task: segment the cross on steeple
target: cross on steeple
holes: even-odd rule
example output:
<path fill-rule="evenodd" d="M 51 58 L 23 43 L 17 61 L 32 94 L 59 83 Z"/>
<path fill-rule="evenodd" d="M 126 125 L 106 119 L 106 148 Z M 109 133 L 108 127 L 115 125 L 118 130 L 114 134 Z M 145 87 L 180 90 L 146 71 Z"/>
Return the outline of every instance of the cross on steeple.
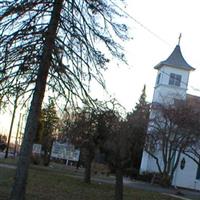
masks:
<path fill-rule="evenodd" d="M 180 41 L 182 36 L 181 32 L 178 39 L 178 45 L 180 45 Z"/>

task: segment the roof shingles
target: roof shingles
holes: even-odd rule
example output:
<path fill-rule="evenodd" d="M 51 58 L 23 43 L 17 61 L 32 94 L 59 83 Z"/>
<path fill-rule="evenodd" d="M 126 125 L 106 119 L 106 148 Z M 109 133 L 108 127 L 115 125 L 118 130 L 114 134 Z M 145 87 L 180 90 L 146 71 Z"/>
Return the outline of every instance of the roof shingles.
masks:
<path fill-rule="evenodd" d="M 182 55 L 181 50 L 179 45 L 176 45 L 175 49 L 173 51 L 169 57 L 165 60 L 161 62 L 153 68 L 158 69 L 159 69 L 164 65 L 165 65 L 177 68 L 184 69 L 190 71 L 190 70 L 194 70 L 196 69 L 192 67 L 187 63 Z"/>

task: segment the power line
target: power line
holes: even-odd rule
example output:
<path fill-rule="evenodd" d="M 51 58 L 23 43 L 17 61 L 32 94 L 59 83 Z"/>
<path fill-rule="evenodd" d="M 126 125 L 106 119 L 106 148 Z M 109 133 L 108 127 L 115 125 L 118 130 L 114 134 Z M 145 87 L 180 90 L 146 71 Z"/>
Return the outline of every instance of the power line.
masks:
<path fill-rule="evenodd" d="M 154 32 L 149 28 L 143 24 L 135 18 L 132 16 L 127 12 L 123 9 L 118 6 L 117 4 L 112 1 L 111 1 L 113 4 L 114 5 L 120 10 L 127 16 L 135 22 L 141 27 L 151 34 L 156 38 L 164 43 L 169 46 L 170 46 L 172 45 L 157 34 Z M 191 88 L 194 91 L 200 92 L 200 89 L 197 88 L 191 85 L 188 85 L 186 82 L 182 81 L 180 82 L 186 85 L 186 86 Z M 170 74 L 169 74 L 165 72 L 161 71 L 161 73 L 165 74 L 170 77 Z"/>
<path fill-rule="evenodd" d="M 189 85 L 185 82 L 183 81 L 181 81 L 179 82 L 187 86 L 188 87 L 190 87 L 193 91 L 200 92 L 200 89 L 197 88 L 191 85 Z M 169 78 L 170 76 L 170 74 L 166 73 L 168 72 L 160 71 L 161 73 L 167 75 Z"/>
<path fill-rule="evenodd" d="M 141 27 L 144 29 L 156 38 L 164 43 L 169 46 L 170 46 L 172 45 L 157 34 L 154 32 L 149 28 L 143 24 L 139 21 L 124 10 L 117 5 L 117 4 L 112 1 L 111 1 L 113 4 L 114 5 L 124 13 L 124 14 L 130 18 L 135 22 Z"/>

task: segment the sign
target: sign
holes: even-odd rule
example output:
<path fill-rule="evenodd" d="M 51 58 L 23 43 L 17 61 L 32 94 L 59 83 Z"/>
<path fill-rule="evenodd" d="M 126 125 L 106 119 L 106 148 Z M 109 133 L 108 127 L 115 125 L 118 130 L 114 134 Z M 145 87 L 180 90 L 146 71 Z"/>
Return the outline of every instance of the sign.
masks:
<path fill-rule="evenodd" d="M 80 150 L 74 150 L 70 152 L 68 152 L 67 159 L 67 160 L 78 161 L 79 159 L 80 154 Z"/>
<path fill-rule="evenodd" d="M 35 154 L 41 154 L 42 145 L 40 144 L 33 144 L 32 153 Z"/>
<path fill-rule="evenodd" d="M 54 142 L 52 147 L 51 156 L 52 157 L 66 160 L 77 161 L 79 160 L 80 152 L 80 150 L 74 148 L 74 145 L 66 143 L 64 143 Z"/>

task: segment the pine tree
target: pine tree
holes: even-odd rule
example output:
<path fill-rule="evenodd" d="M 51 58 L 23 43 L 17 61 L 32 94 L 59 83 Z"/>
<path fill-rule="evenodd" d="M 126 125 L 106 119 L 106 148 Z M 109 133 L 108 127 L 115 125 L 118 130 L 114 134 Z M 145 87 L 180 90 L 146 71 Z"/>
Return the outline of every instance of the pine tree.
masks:
<path fill-rule="evenodd" d="M 140 95 L 139 101 L 136 105 L 132 113 L 130 113 L 127 115 L 127 119 L 132 130 L 133 134 L 132 140 L 133 144 L 132 149 L 132 167 L 133 167 L 138 170 L 139 170 L 141 161 L 142 155 L 145 139 L 145 137 L 147 130 L 148 123 L 149 119 L 150 105 L 146 100 L 146 86 L 144 85 L 141 96 Z"/>
<path fill-rule="evenodd" d="M 34 0 L 30 1 L 24 0 L 11 1 L 3 0 L 0 3 L 0 73 L 0 95 L 8 96 L 15 93 L 16 84 L 32 99 L 25 128 L 25 132 L 20 154 L 14 183 L 10 198 L 10 200 L 23 200 L 25 197 L 26 185 L 33 142 L 38 126 L 38 120 L 41 114 L 41 109 L 46 87 L 46 86 L 53 91 L 56 97 L 64 97 L 67 102 L 72 102 L 74 97 L 91 101 L 92 100 L 88 93 L 88 84 L 93 78 L 104 86 L 102 71 L 106 69 L 106 64 L 110 59 L 102 51 L 102 45 L 108 49 L 110 54 L 124 61 L 123 48 L 111 38 L 113 33 L 123 40 L 127 39 L 127 26 L 117 23 L 117 17 L 121 16 L 119 8 L 111 2 L 106 0 L 54 0 L 50 1 L 42 0 Z"/>
<path fill-rule="evenodd" d="M 53 142 L 56 136 L 56 131 L 59 119 L 57 115 L 57 114 L 54 102 L 52 99 L 49 99 L 49 101 L 48 105 L 44 108 L 42 109 L 41 118 L 41 122 L 43 126 L 41 134 L 42 149 L 44 152 L 44 156 L 43 154 L 44 160 L 44 164 L 45 166 L 49 165 L 50 159 L 51 150 Z"/>

